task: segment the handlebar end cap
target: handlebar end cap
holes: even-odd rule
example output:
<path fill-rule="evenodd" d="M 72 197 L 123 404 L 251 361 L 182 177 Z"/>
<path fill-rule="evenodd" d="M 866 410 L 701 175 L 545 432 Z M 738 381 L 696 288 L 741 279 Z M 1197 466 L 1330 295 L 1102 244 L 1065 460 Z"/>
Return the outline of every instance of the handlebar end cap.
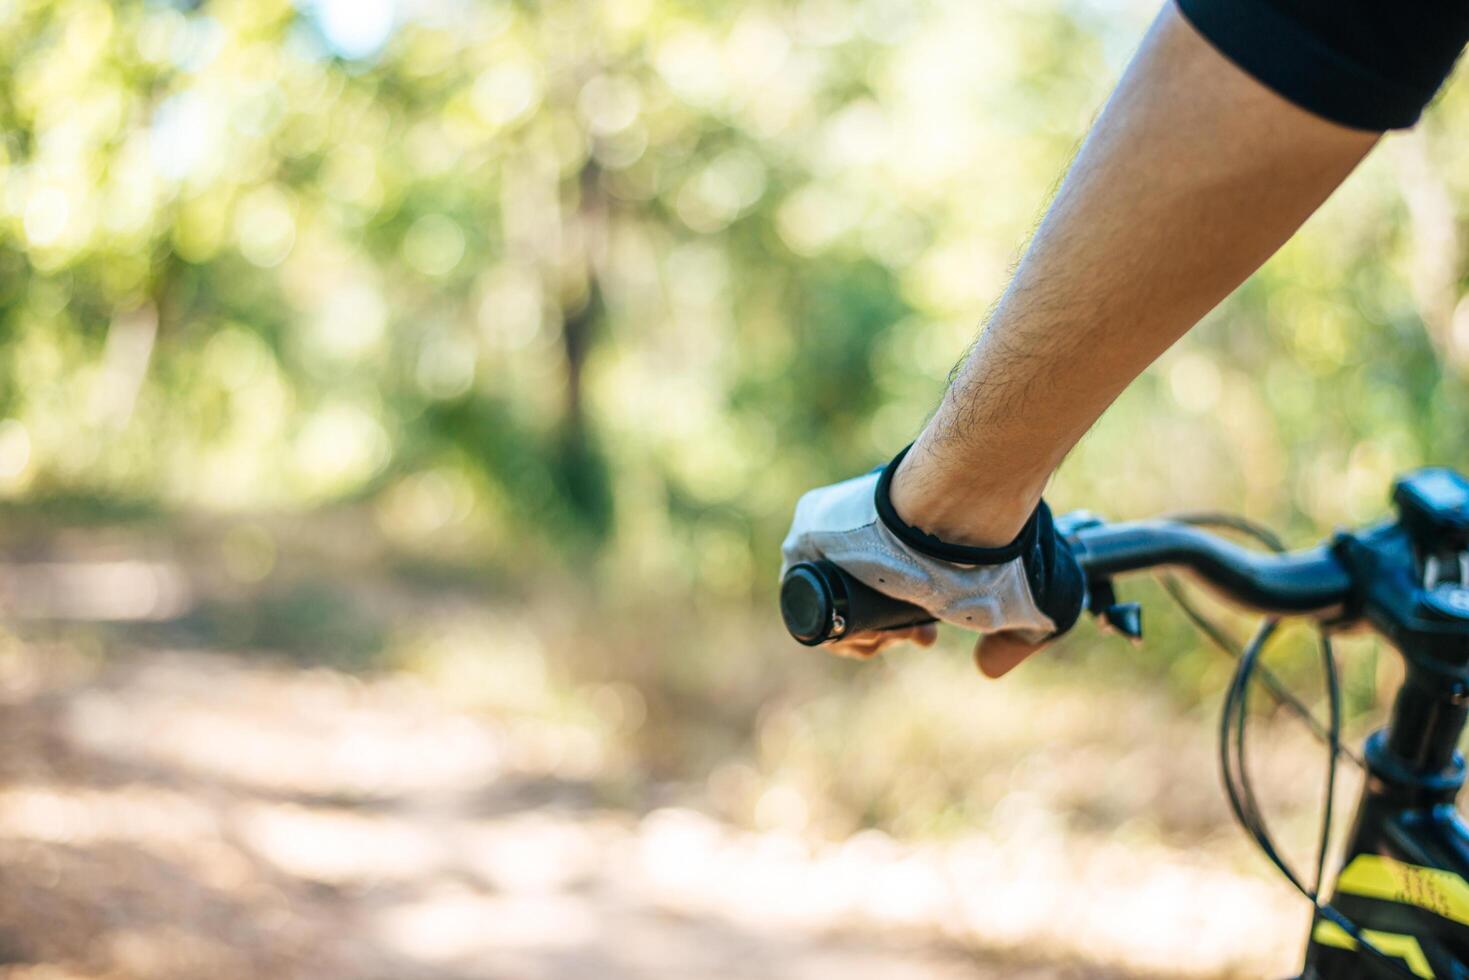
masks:
<path fill-rule="evenodd" d="M 817 566 L 811 563 L 800 563 L 791 568 L 783 579 L 780 595 L 781 614 L 787 629 L 798 642 L 810 646 L 819 645 L 832 637 L 832 629 L 836 611 L 832 585 Z"/>

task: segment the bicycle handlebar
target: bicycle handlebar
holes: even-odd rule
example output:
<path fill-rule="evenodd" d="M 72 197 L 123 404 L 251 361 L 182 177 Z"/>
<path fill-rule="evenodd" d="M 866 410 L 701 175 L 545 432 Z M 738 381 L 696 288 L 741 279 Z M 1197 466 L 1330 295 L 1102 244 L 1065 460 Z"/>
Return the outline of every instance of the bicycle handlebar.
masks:
<path fill-rule="evenodd" d="M 1346 603 L 1352 584 L 1349 574 L 1327 546 L 1278 555 L 1251 551 L 1202 528 L 1177 522 L 1156 520 L 1084 526 L 1066 537 L 1089 581 L 1105 580 L 1113 575 L 1166 567 L 1188 569 L 1238 603 L 1265 612 L 1288 615 L 1323 614 Z M 781 610 L 788 632 L 801 643 L 815 645 L 855 632 L 900 628 L 934 621 L 934 617 L 921 608 L 875 591 L 829 561 L 796 564 L 786 575 L 781 588 Z"/>
<path fill-rule="evenodd" d="M 1162 520 L 1090 526 L 1067 538 L 1089 579 L 1164 567 L 1187 568 L 1237 603 L 1260 611 L 1285 615 L 1303 615 L 1326 612 L 1345 603 L 1352 587 L 1350 576 L 1327 545 L 1277 555 L 1250 550 L 1214 533 L 1189 524 Z"/>

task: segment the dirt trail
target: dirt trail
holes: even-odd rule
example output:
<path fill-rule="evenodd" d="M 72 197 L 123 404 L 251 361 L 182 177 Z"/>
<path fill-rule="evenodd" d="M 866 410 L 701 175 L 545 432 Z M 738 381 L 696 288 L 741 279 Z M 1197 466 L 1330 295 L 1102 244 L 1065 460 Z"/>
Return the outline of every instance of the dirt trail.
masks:
<path fill-rule="evenodd" d="M 849 978 L 863 980 L 1260 975 L 1289 969 L 1300 907 L 1272 884 L 1206 855 L 1037 837 L 1028 848 L 978 837 L 932 846 L 905 845 L 869 832 L 839 845 L 740 831 L 683 808 L 635 814 L 596 808 L 574 781 L 535 771 L 516 757 L 500 720 L 452 711 L 425 684 L 394 673 L 371 679 L 216 653 L 156 650 L 109 654 L 104 663 L 58 647 L 10 644 L 0 670 L 0 976 L 8 978 L 394 978 L 552 980 L 591 978 Z"/>

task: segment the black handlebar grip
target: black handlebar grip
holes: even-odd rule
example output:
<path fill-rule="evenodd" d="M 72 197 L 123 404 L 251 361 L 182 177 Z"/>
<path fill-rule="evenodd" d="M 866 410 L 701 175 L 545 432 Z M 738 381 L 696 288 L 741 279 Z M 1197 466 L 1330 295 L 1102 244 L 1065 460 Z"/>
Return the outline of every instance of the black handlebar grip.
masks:
<path fill-rule="evenodd" d="M 782 617 L 790 635 L 802 644 L 813 646 L 841 637 L 850 632 L 894 629 L 934 622 L 934 617 L 922 608 L 886 595 L 863 584 L 830 561 L 798 563 L 788 571 L 782 582 L 780 601 Z"/>

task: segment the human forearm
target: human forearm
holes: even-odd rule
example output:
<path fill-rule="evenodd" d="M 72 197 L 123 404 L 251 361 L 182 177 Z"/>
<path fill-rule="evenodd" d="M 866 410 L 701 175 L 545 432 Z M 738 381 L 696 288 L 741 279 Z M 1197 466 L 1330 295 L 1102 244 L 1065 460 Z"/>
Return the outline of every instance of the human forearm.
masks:
<path fill-rule="evenodd" d="M 892 484 L 893 503 L 905 520 L 956 543 L 998 545 L 1017 533 L 1060 460 L 1131 380 L 1273 253 L 1323 201 L 1373 145 L 1377 134 L 1343 128 L 1308 114 L 1261 86 L 1212 49 L 1169 5 L 1160 15 L 1078 155 L 993 316 Z"/>

